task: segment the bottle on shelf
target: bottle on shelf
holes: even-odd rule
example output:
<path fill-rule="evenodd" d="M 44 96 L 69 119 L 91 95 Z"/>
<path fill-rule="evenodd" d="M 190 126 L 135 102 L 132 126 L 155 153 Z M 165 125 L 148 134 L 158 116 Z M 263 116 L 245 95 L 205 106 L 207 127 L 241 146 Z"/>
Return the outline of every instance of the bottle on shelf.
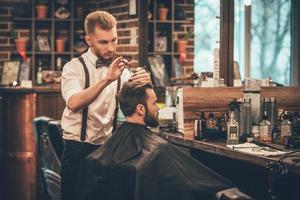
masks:
<path fill-rule="evenodd" d="M 271 124 L 269 120 L 268 119 L 267 111 L 265 110 L 264 109 L 262 119 L 259 124 L 259 141 L 265 143 L 271 143 L 272 140 L 271 135 Z"/>
<path fill-rule="evenodd" d="M 235 102 L 231 102 L 229 105 L 229 119 L 227 123 L 227 139 L 226 144 L 232 145 L 234 144 L 238 144 L 239 142 L 239 124 L 236 120 L 235 113 L 236 104 Z"/>
<path fill-rule="evenodd" d="M 38 70 L 36 76 L 36 83 L 38 84 L 42 84 L 43 83 L 42 80 L 42 63 L 40 60 L 38 63 Z"/>
<path fill-rule="evenodd" d="M 57 57 L 56 64 L 58 72 L 59 71 L 63 70 L 62 69 L 62 58 L 61 57 Z"/>

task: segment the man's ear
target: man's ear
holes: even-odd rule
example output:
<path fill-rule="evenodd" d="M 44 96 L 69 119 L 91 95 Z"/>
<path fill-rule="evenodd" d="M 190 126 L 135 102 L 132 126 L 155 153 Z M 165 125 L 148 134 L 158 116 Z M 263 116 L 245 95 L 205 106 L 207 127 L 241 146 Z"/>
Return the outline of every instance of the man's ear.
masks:
<path fill-rule="evenodd" d="M 85 40 L 89 47 L 92 46 L 91 37 L 89 35 L 85 35 Z"/>
<path fill-rule="evenodd" d="M 136 113 L 137 111 L 138 115 L 143 116 L 145 115 L 146 110 L 144 105 L 140 104 L 138 104 L 136 108 Z"/>

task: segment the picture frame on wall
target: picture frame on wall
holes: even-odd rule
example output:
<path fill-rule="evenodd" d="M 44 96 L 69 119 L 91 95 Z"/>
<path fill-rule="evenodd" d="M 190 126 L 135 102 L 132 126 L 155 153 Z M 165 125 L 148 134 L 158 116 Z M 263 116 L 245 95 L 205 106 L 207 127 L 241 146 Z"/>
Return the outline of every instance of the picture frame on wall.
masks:
<path fill-rule="evenodd" d="M 28 80 L 30 80 L 30 61 L 29 57 L 26 61 L 24 60 L 21 62 L 20 67 L 19 77 L 19 81 Z"/>
<path fill-rule="evenodd" d="M 169 79 L 165 65 L 164 61 L 162 56 L 152 56 L 148 57 L 148 62 L 150 66 L 151 74 L 152 77 L 155 85 L 157 87 L 164 87 L 169 85 Z"/>
<path fill-rule="evenodd" d="M 50 51 L 50 49 L 49 40 L 47 36 L 43 35 L 38 35 L 37 38 L 38 45 L 38 49 L 41 51 Z"/>
<path fill-rule="evenodd" d="M 6 86 L 10 85 L 14 85 L 14 82 L 18 82 L 19 75 L 20 69 L 20 61 L 5 61 L 3 67 L 2 75 L 1 77 L 1 81 L 0 85 L 4 85 Z"/>
<path fill-rule="evenodd" d="M 158 52 L 166 52 L 167 50 L 167 37 L 163 36 L 158 36 L 157 38 L 156 36 L 155 43 L 155 51 Z"/>

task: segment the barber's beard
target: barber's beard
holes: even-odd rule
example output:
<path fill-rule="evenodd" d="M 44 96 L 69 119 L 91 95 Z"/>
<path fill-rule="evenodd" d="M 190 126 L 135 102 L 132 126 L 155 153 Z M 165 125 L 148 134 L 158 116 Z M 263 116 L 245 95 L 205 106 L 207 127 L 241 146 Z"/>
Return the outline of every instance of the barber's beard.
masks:
<path fill-rule="evenodd" d="M 100 53 L 97 49 L 92 46 L 93 50 L 93 51 L 98 58 L 100 59 L 101 63 L 102 64 L 108 66 L 111 64 L 116 57 L 116 55 L 114 54 L 108 58 L 104 57 L 104 55 Z"/>
<path fill-rule="evenodd" d="M 158 117 L 156 117 L 150 114 L 147 107 L 145 105 L 146 109 L 146 115 L 144 116 L 144 120 L 147 126 L 153 127 L 157 127 L 159 124 Z"/>

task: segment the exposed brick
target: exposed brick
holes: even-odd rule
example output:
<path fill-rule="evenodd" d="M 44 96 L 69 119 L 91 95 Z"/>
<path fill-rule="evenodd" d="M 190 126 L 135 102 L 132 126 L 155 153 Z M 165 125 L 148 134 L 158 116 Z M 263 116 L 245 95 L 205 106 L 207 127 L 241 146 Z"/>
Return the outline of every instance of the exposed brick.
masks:
<path fill-rule="evenodd" d="M 0 59 L 5 60 L 5 59 L 9 59 L 10 53 L 8 52 L 0 52 Z"/>
<path fill-rule="evenodd" d="M 119 37 L 124 36 L 130 36 L 130 30 L 126 30 L 124 31 L 121 29 L 119 29 L 118 33 Z"/>
<path fill-rule="evenodd" d="M 9 38 L 0 38 L 0 45 L 8 45 L 9 43 Z"/>
<path fill-rule="evenodd" d="M 184 68 L 184 74 L 189 74 L 194 72 L 194 69 L 192 68 Z"/>
<path fill-rule="evenodd" d="M 193 66 L 193 61 L 184 61 L 184 66 Z"/>
<path fill-rule="evenodd" d="M 7 23 L 0 23 L 0 30 L 9 30 L 9 24 Z"/>
<path fill-rule="evenodd" d="M 11 33 L 8 31 L 1 31 L 0 29 L 0 37 L 11 37 Z"/>
<path fill-rule="evenodd" d="M 194 54 L 187 54 L 187 59 L 194 59 Z"/>

